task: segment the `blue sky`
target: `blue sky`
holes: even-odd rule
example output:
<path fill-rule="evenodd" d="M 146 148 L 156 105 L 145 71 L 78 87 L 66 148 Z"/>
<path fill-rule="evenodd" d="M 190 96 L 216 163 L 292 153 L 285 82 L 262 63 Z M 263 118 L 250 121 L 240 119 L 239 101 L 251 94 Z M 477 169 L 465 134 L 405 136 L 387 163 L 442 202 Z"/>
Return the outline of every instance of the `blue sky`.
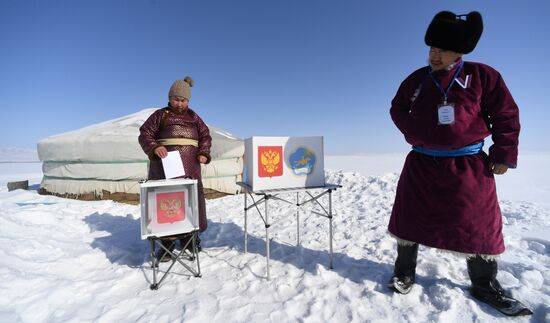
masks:
<path fill-rule="evenodd" d="M 442 10 L 464 13 L 474 10 L 480 11 L 484 18 L 485 29 L 476 50 L 464 59 L 489 64 L 501 72 L 521 110 L 522 131 L 520 142 L 522 151 L 549 150 L 550 88 L 546 79 L 550 73 L 548 58 L 550 51 L 550 1 L 448 1 L 436 0 L 410 1 L 218 0 L 116 0 L 46 1 L 1 0 L 0 7 L 0 105 L 2 112 L 0 131 L 0 147 L 34 148 L 40 139 L 95 123 L 115 118 L 147 108 L 166 106 L 168 88 L 174 80 L 190 74 L 196 81 L 190 106 L 208 123 L 225 129 L 243 138 L 255 135 L 298 136 L 324 135 L 326 155 L 405 151 L 409 148 L 389 117 L 390 102 L 403 78 L 417 68 L 426 65 L 428 50 L 423 40 L 426 29 L 434 14 Z"/>

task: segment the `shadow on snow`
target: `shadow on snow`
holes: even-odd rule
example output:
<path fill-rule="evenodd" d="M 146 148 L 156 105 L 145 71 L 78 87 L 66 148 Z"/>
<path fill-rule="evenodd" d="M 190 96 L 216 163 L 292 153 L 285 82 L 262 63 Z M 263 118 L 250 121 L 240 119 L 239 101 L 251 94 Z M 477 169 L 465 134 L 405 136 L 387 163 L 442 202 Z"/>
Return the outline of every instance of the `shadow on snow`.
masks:
<path fill-rule="evenodd" d="M 327 250 L 315 250 L 299 246 L 291 245 L 272 239 L 270 246 L 270 260 L 289 264 L 310 273 L 317 273 L 319 264 L 345 278 L 360 284 L 365 280 L 370 280 L 376 282 L 385 282 L 389 277 L 393 268 L 393 264 L 379 263 L 366 259 L 357 259 L 340 252 L 333 252 L 333 269 L 329 269 L 329 254 L 327 241 Z M 115 216 L 108 213 L 100 214 L 96 212 L 85 217 L 84 222 L 90 227 L 91 231 L 104 231 L 111 234 L 95 238 L 90 245 L 104 252 L 110 262 L 131 267 L 143 267 L 149 260 L 149 248 L 147 240 L 141 240 L 140 219 L 134 219 L 130 214 L 125 217 Z M 220 223 L 208 221 L 208 230 L 201 235 L 203 249 L 208 253 L 208 248 L 228 248 L 244 254 L 244 232 L 241 227 L 233 223 Z M 248 234 L 248 254 L 257 254 L 265 258 L 266 252 L 265 239 Z M 203 268 L 207 272 L 208 268 Z"/>

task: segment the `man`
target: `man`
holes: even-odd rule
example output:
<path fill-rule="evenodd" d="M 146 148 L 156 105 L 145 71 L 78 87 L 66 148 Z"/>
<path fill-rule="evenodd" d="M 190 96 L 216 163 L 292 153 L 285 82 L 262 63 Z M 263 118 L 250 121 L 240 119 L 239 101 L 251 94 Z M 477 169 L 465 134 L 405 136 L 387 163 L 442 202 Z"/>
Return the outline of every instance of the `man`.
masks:
<path fill-rule="evenodd" d="M 408 155 L 398 184 L 395 201 L 388 229 L 398 242 L 394 274 L 389 283 L 390 289 L 403 294 L 409 293 L 414 283 L 417 253 L 419 244 L 461 254 L 466 257 L 469 276 L 472 282 L 471 293 L 475 298 L 492 306 L 507 315 L 527 315 L 533 313 L 503 290 L 496 278 L 497 272 L 496 256 L 504 252 L 501 214 L 497 199 L 494 174 L 504 174 L 509 168 L 516 168 L 520 127 L 518 108 L 499 73 L 488 65 L 463 61 L 462 56 L 473 51 L 483 31 L 482 16 L 477 12 L 459 16 L 444 10 L 434 17 L 426 32 L 425 42 L 429 47 L 429 66 L 418 69 L 403 81 L 392 103 L 390 113 L 394 122 L 413 149 Z M 482 149 L 484 139 L 490 135 L 493 141 L 488 156 Z"/>

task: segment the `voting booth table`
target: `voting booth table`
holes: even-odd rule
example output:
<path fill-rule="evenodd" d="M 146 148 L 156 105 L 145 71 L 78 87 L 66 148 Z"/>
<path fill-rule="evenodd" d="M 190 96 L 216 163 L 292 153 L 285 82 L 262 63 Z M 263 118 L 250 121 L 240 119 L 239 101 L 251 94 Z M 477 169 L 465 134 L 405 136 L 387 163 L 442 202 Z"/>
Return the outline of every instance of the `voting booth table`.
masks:
<path fill-rule="evenodd" d="M 155 291 L 177 262 L 196 277 L 201 277 L 199 258 L 197 247 L 198 231 L 199 227 L 197 179 L 169 179 L 167 180 L 151 180 L 140 183 L 141 225 L 141 239 L 149 241 L 151 263 L 153 276 L 150 288 Z M 165 253 L 164 257 L 171 257 L 171 262 L 159 281 L 160 267 L 159 260 L 155 254 L 155 246 L 159 246 Z M 183 238 L 189 238 L 180 251 L 174 249 L 176 242 Z M 168 248 L 161 243 L 161 239 L 169 241 L 170 245 Z"/>
<path fill-rule="evenodd" d="M 333 229 L 332 224 L 333 213 L 332 206 L 332 192 L 342 186 L 325 183 L 323 147 L 323 137 L 252 137 L 245 140 L 245 160 L 244 181 L 237 183 L 242 188 L 244 195 L 244 246 L 245 254 L 248 250 L 248 211 L 254 209 L 265 225 L 266 247 L 266 274 L 268 281 L 270 277 L 269 265 L 270 255 L 270 213 L 271 201 L 278 201 L 296 206 L 296 228 L 297 246 L 300 246 L 300 209 L 305 206 L 317 206 L 320 212 L 311 209 L 310 213 L 328 218 L 329 267 L 333 269 L 332 248 Z M 327 197 L 324 206 L 322 197 Z M 251 204 L 247 203 L 250 197 Z M 263 204 L 263 210 L 259 207 Z"/>

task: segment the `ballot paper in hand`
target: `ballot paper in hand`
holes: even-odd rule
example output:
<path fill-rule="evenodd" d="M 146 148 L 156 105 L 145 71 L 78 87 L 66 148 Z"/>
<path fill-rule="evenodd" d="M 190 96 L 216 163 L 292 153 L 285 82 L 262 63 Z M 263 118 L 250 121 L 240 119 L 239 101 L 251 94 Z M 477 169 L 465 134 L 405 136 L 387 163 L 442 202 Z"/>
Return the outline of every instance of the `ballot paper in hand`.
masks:
<path fill-rule="evenodd" d="M 167 179 L 173 178 L 185 175 L 183 164 L 181 159 L 179 151 L 169 151 L 167 157 L 161 159 L 163 166 L 166 180 Z"/>

